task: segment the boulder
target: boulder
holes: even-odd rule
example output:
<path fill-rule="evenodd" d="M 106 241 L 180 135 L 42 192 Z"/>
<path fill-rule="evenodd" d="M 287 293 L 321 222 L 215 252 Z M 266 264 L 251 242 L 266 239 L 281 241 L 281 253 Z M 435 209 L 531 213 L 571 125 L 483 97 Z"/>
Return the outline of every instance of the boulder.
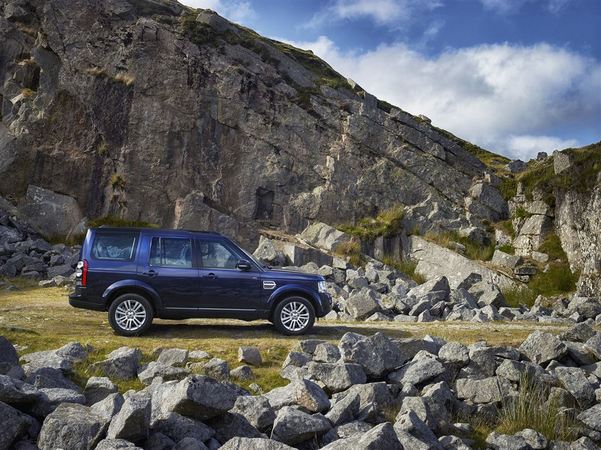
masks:
<path fill-rule="evenodd" d="M 256 428 L 262 431 L 272 426 L 273 423 L 277 415 L 266 397 L 260 396 L 239 396 L 233 408 L 229 412 L 242 415 Z"/>
<path fill-rule="evenodd" d="M 134 450 L 144 450 L 140 447 L 138 447 L 134 444 L 130 442 L 123 439 L 104 439 L 99 442 L 95 449 L 96 450 L 119 450 L 123 449 Z"/>
<path fill-rule="evenodd" d="M 184 438 L 192 438 L 204 443 L 215 435 L 214 430 L 205 424 L 196 420 L 186 417 L 176 413 L 170 413 L 163 417 L 157 420 L 152 423 L 152 429 L 161 433 L 176 442 Z"/>
<path fill-rule="evenodd" d="M 374 427 L 363 433 L 359 432 L 345 438 L 339 439 L 321 448 L 329 450 L 346 450 L 350 449 L 365 450 L 385 449 L 396 450 L 402 450 L 403 448 L 398 439 L 393 427 L 390 423 L 386 422 Z"/>
<path fill-rule="evenodd" d="M 98 370 L 106 376 L 111 378 L 124 379 L 136 378 L 142 354 L 138 348 L 120 347 L 109 354 L 107 359 L 94 364 L 91 366 L 92 370 Z"/>
<path fill-rule="evenodd" d="M 227 384 L 221 383 L 211 378 L 203 376 L 190 375 L 180 382 L 172 384 L 166 387 L 156 399 L 159 403 L 162 411 L 167 412 L 176 412 L 182 415 L 198 420 L 205 420 L 216 416 L 230 410 L 233 406 L 239 394 L 237 390 Z M 155 399 L 153 394 L 153 404 Z"/>
<path fill-rule="evenodd" d="M 528 338 L 523 342 L 519 348 L 520 351 L 527 356 L 529 360 L 538 364 L 544 364 L 552 360 L 556 360 L 562 358 L 567 352 L 567 346 L 559 340 L 555 335 L 537 330 L 528 336 Z"/>
<path fill-rule="evenodd" d="M 92 405 L 102 400 L 111 394 L 119 392 L 117 386 L 106 377 L 90 377 L 87 381 L 83 392 L 86 398 L 86 405 Z"/>
<path fill-rule="evenodd" d="M 218 380 L 224 381 L 228 379 L 230 375 L 229 364 L 225 360 L 218 358 L 213 358 L 207 362 L 203 365 L 204 373 L 208 376 L 214 378 Z"/>
<path fill-rule="evenodd" d="M 27 383 L 25 383 L 17 379 L 14 379 L 6 375 L 0 375 L 0 401 L 12 405 L 26 405 L 31 404 L 40 398 L 40 394 L 35 387 Z"/>
<path fill-rule="evenodd" d="M 320 343 L 316 348 L 313 354 L 313 361 L 318 362 L 334 363 L 339 360 L 341 356 L 340 351 L 336 345 L 328 343 Z"/>
<path fill-rule="evenodd" d="M 264 236 L 260 236 L 259 244 L 253 254 L 258 260 L 266 264 L 274 266 L 284 266 L 288 263 L 285 253 L 275 245 L 274 246 L 274 241 Z"/>
<path fill-rule="evenodd" d="M 461 367 L 467 365 L 469 362 L 469 354 L 468 350 L 466 346 L 462 344 L 454 342 L 450 342 L 443 345 L 439 350 L 438 355 L 441 360 Z"/>
<path fill-rule="evenodd" d="M 31 410 L 34 415 L 42 417 L 48 415 L 58 407 L 62 403 L 70 402 L 69 403 L 85 404 L 86 400 L 84 396 L 79 392 L 74 390 L 61 388 L 43 388 L 38 390 L 40 395 L 36 402 L 33 405 Z"/>
<path fill-rule="evenodd" d="M 531 450 L 531 448 L 526 441 L 523 436 L 519 435 L 510 435 L 500 434 L 493 431 L 486 437 L 486 442 L 492 449 L 497 450 Z"/>
<path fill-rule="evenodd" d="M 2 425 L 0 428 L 0 448 L 5 449 L 11 448 L 12 444 L 18 440 L 21 436 L 25 434 L 29 426 L 29 422 L 24 414 L 11 406 L 1 401 L 0 402 L 0 417 L 2 417 Z"/>
<path fill-rule="evenodd" d="M 151 383 L 154 378 L 158 377 L 165 381 L 174 380 L 180 380 L 184 378 L 189 374 L 189 370 L 181 367 L 176 367 L 162 363 L 158 361 L 152 361 L 142 368 L 142 370 L 138 373 L 138 377 L 141 382 L 147 385 Z"/>
<path fill-rule="evenodd" d="M 594 355 L 597 360 L 601 360 L 601 333 L 598 332 L 585 341 L 584 348 Z"/>
<path fill-rule="evenodd" d="M 507 381 L 495 376 L 482 379 L 460 379 L 456 380 L 456 390 L 458 398 L 468 400 L 473 403 L 496 403 L 502 401 L 510 391 L 510 387 Z"/>
<path fill-rule="evenodd" d="M 293 448 L 281 442 L 272 439 L 260 438 L 253 438 L 235 437 L 230 440 L 220 447 L 220 450 L 294 450 Z"/>
<path fill-rule="evenodd" d="M 145 392 L 138 392 L 128 396 L 120 410 L 111 420 L 107 433 L 107 437 L 113 439 L 123 439 L 135 442 L 140 441 L 148 437 L 149 433 L 151 414 L 151 397 Z"/>
<path fill-rule="evenodd" d="M 520 264 L 522 260 L 521 256 L 508 254 L 498 249 L 497 248 L 494 252 L 491 262 L 495 265 L 512 269 L 516 268 Z"/>
<path fill-rule="evenodd" d="M 588 427 L 598 432 L 601 432 L 601 404 L 598 403 L 593 406 L 580 413 L 576 418 Z"/>
<path fill-rule="evenodd" d="M 68 403 L 63 403 L 56 408 L 52 413 L 47 416 L 43 423 L 38 439 L 37 444 L 41 450 L 54 450 L 60 448 L 77 450 L 78 449 L 93 449 L 100 440 L 106 429 L 106 423 L 104 418 L 95 413 L 88 407 L 83 405 Z"/>
<path fill-rule="evenodd" d="M 328 431 L 331 427 L 329 422 L 322 414 L 316 414 L 312 415 L 294 408 L 288 406 L 283 408 L 279 411 L 273 426 L 272 434 L 272 438 L 290 445 L 298 444 L 313 437 L 321 435 Z"/>
<path fill-rule="evenodd" d="M 303 230 L 299 236 L 303 240 L 309 244 L 334 253 L 338 247 L 343 243 L 351 241 L 351 236 L 324 223 L 319 222 L 315 222 Z"/>
<path fill-rule="evenodd" d="M 376 292 L 370 289 L 365 288 L 352 294 L 346 301 L 346 311 L 356 320 L 362 320 L 381 310 L 378 302 Z"/>
<path fill-rule="evenodd" d="M 119 393 L 112 393 L 107 396 L 103 399 L 97 402 L 90 406 L 91 411 L 101 416 L 105 419 L 108 424 L 111 420 L 120 410 L 124 403 L 124 397 Z"/>
<path fill-rule="evenodd" d="M 159 363 L 170 366 L 176 366 L 185 365 L 188 359 L 189 352 L 185 349 L 173 348 L 169 348 L 167 349 L 163 349 L 160 353 L 157 360 Z"/>
<path fill-rule="evenodd" d="M 445 373 L 446 369 L 434 356 L 424 351 L 420 351 L 413 359 L 398 370 L 389 374 L 388 378 L 389 382 L 397 383 L 401 384 L 418 385 L 423 383 Z"/>
<path fill-rule="evenodd" d="M 14 347 L 4 336 L 0 336 L 0 374 L 5 375 L 14 375 L 21 371 L 19 363 L 19 358 L 17 353 Z"/>
<path fill-rule="evenodd" d="M 260 366 L 262 363 L 262 359 L 260 351 L 258 347 L 254 346 L 241 346 L 238 351 L 238 361 L 246 363 L 255 366 Z"/>
<path fill-rule="evenodd" d="M 242 365 L 230 371 L 230 377 L 240 381 L 244 381 L 253 380 L 255 377 L 251 367 L 246 365 Z"/>
<path fill-rule="evenodd" d="M 340 349 L 343 360 L 348 363 L 355 363 L 362 366 L 368 378 L 380 378 L 385 374 L 401 366 L 401 365 L 410 358 L 396 345 L 387 337 L 381 333 L 377 333 L 367 338 L 363 336 L 351 337 L 347 332 L 342 338 L 340 342 Z M 344 337 L 348 335 L 346 343 Z"/>
<path fill-rule="evenodd" d="M 215 439 L 220 442 L 224 443 L 235 437 L 258 438 L 266 436 L 258 431 L 245 417 L 239 414 L 227 412 L 227 413 L 218 416 L 208 420 L 207 425 L 211 427 L 215 432 Z"/>
<path fill-rule="evenodd" d="M 333 363 L 310 362 L 307 367 L 309 373 L 313 379 L 320 381 L 324 385 L 326 390 L 330 392 L 338 392 L 346 390 L 353 385 L 366 383 L 367 379 L 366 375 L 361 365 L 357 364 Z"/>
<path fill-rule="evenodd" d="M 289 406 L 296 405 L 301 407 L 310 412 L 322 412 L 330 409 L 330 402 L 327 395 L 322 388 L 312 381 L 304 379 L 300 379 L 289 383 L 286 387 L 276 388 L 264 395 L 275 409 L 279 409 L 285 406 Z"/>
<path fill-rule="evenodd" d="M 576 367 L 557 367 L 553 371 L 564 387 L 577 401 L 580 406 L 584 408 L 590 406 L 594 403 L 595 399 L 594 393 L 595 387 L 588 379 L 584 370 Z"/>

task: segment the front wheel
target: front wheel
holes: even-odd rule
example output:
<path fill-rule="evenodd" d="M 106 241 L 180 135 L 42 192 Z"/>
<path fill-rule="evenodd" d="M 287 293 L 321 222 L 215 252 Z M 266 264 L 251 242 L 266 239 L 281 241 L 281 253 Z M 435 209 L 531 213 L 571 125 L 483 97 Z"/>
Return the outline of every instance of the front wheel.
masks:
<path fill-rule="evenodd" d="M 110 306 L 108 316 L 110 325 L 117 334 L 124 336 L 136 336 L 145 332 L 151 325 L 153 318 L 153 310 L 151 305 L 147 299 L 138 294 L 128 293 L 117 297 Z"/>
<path fill-rule="evenodd" d="M 273 317 L 273 322 L 277 330 L 281 333 L 287 335 L 300 335 L 304 334 L 312 328 L 315 321 L 315 311 L 313 306 L 306 298 L 294 296 L 286 298 L 277 305 Z"/>

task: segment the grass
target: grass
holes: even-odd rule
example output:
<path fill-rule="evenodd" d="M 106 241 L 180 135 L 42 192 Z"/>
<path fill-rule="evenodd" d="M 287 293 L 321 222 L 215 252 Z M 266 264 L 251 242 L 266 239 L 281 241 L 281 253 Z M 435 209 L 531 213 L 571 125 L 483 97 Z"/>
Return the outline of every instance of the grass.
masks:
<path fill-rule="evenodd" d="M 119 73 L 115 75 L 114 80 L 115 81 L 123 84 L 128 87 L 133 85 L 135 82 L 135 77 L 133 74 L 125 72 L 119 72 Z"/>
<path fill-rule="evenodd" d="M 126 184 L 125 178 L 122 174 L 118 174 L 116 173 L 111 176 L 110 183 L 113 190 L 125 190 Z"/>
<path fill-rule="evenodd" d="M 501 177 L 501 183 L 499 187 L 499 190 L 504 199 L 507 201 L 516 196 L 517 194 L 517 182 L 512 175 L 506 175 Z"/>
<path fill-rule="evenodd" d="M 424 236 L 425 239 L 447 248 L 455 250 L 454 244 L 460 244 L 466 247 L 464 254 L 468 259 L 483 261 L 487 261 L 491 260 L 494 253 L 495 247 L 494 243 L 490 242 L 489 244 L 484 245 L 474 241 L 465 236 L 461 236 L 457 231 L 449 231 L 439 232 L 429 231 Z"/>
<path fill-rule="evenodd" d="M 514 255 L 515 253 L 515 248 L 510 244 L 505 244 L 501 246 L 500 245 L 499 250 L 511 255 Z"/>
<path fill-rule="evenodd" d="M 367 217 L 360 220 L 355 224 L 343 224 L 336 227 L 341 231 L 364 240 L 372 240 L 380 236 L 388 236 L 396 234 L 400 232 L 402 228 L 402 221 L 404 217 L 404 207 L 400 206 L 395 206 L 382 211 L 375 217 Z"/>
<path fill-rule="evenodd" d="M 148 333 L 140 337 L 127 338 L 115 335 L 108 323 L 106 313 L 76 309 L 69 307 L 66 296 L 68 291 L 62 288 L 40 288 L 28 280 L 16 279 L 9 281 L 21 288 L 17 291 L 0 291 L 0 334 L 19 346 L 20 354 L 57 348 L 73 341 L 91 345 L 94 349 L 88 361 L 75 367 L 74 380 L 82 385 L 92 373 L 87 370 L 89 363 L 102 360 L 111 351 L 121 346 L 138 347 L 143 353 L 145 361 L 149 361 L 154 350 L 160 347 L 174 347 L 207 350 L 212 356 L 224 359 L 234 368 L 241 364 L 237 362 L 237 347 L 244 345 L 255 345 L 260 348 L 264 362 L 261 366 L 253 369 L 258 384 L 265 390 L 287 384 L 279 375 L 279 370 L 288 352 L 302 339 L 322 339 L 333 342 L 341 338 L 344 333 L 351 331 L 367 335 L 382 331 L 393 338 L 404 338 L 412 335 L 418 337 L 433 335 L 468 344 L 483 340 L 487 341 L 492 345 L 518 345 L 537 327 L 558 334 L 568 327 L 533 323 L 496 323 L 478 324 L 458 322 L 448 323 L 400 324 L 396 323 L 328 322 L 318 322 L 310 334 L 300 337 L 291 337 L 278 334 L 268 322 L 262 321 L 249 323 L 231 320 L 196 320 L 172 321 L 156 320 Z M 140 387 L 137 381 L 121 381 L 115 380 L 122 391 Z"/>
<path fill-rule="evenodd" d="M 494 225 L 507 234 L 512 237 L 515 237 L 515 231 L 511 218 L 506 220 L 495 223 L 497 224 Z"/>
<path fill-rule="evenodd" d="M 560 239 L 555 233 L 549 233 L 545 238 L 538 251 L 545 253 L 549 256 L 550 260 L 559 260 L 567 262 L 567 256 L 565 252 L 562 247 Z"/>
<path fill-rule="evenodd" d="M 563 152 L 569 154 L 572 162 L 572 167 L 557 175 L 554 171 L 552 158 L 542 161 L 536 161 L 531 163 L 529 168 L 517 178 L 523 185 L 526 196 L 532 199 L 532 193 L 536 190 L 543 192 L 545 202 L 554 207 L 555 199 L 555 190 L 562 190 L 573 189 L 579 192 L 589 192 L 596 182 L 597 175 L 601 170 L 601 141 L 582 148 L 561 150 Z"/>
<path fill-rule="evenodd" d="M 349 259 L 347 260 L 353 265 L 358 267 L 363 265 L 365 261 L 363 256 L 361 252 L 361 247 L 359 242 L 355 241 L 346 241 L 348 242 L 343 242 L 336 247 L 335 254 Z"/>
<path fill-rule="evenodd" d="M 421 284 L 427 281 L 425 277 L 416 271 L 417 266 L 417 262 L 413 260 L 401 260 L 395 259 L 391 257 L 382 257 L 382 262 L 387 265 L 392 267 L 400 272 L 405 274 L 415 281 L 416 283 Z"/>
<path fill-rule="evenodd" d="M 525 208 L 521 206 L 518 206 L 515 211 L 513 215 L 514 218 L 527 218 L 531 217 L 531 214 L 527 212 Z"/>
<path fill-rule="evenodd" d="M 508 289 L 502 290 L 506 302 L 508 306 L 513 307 L 520 307 L 521 305 L 525 305 L 529 307 L 533 305 L 537 295 L 535 291 L 524 286 L 515 286 Z"/>

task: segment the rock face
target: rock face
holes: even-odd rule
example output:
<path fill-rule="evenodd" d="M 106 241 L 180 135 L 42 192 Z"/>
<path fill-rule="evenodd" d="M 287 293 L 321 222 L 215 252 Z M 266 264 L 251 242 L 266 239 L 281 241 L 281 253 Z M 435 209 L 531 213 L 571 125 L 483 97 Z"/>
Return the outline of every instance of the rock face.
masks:
<path fill-rule="evenodd" d="M 256 243 L 255 228 L 266 223 L 298 233 L 310 218 L 333 224 L 369 215 L 386 204 L 420 205 L 438 211 L 442 222 L 462 224 L 501 217 L 506 207 L 493 184 L 471 180 L 484 174 L 484 165 L 456 142 L 424 121 L 383 103 L 346 80 L 313 55 L 252 34 L 208 11 L 193 11 L 176 3 L 146 0 L 88 1 L 47 0 L 43 1 L 6 1 L 0 24 L 4 50 L 0 71 L 3 122 L 0 126 L 0 194 L 20 197 L 39 188 L 55 193 L 57 206 L 73 204 L 63 217 L 61 233 L 83 216 L 94 217 L 110 214 L 171 226 L 215 228 Z M 470 221 L 465 217 L 465 198 L 469 198 Z"/>

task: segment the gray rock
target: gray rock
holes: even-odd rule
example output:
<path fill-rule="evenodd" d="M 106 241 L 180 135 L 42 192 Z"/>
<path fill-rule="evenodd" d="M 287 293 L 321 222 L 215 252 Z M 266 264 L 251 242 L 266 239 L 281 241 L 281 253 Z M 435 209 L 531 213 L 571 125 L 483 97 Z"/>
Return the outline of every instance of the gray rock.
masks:
<path fill-rule="evenodd" d="M 516 433 L 515 432 L 515 436 L 519 436 L 523 437 L 526 442 L 532 450 L 543 450 L 547 448 L 548 442 L 546 438 L 540 433 L 534 430 L 530 429 L 525 429 L 521 431 Z"/>
<path fill-rule="evenodd" d="M 175 367 L 171 365 L 167 365 L 158 361 L 152 361 L 142 368 L 142 370 L 138 373 L 138 377 L 141 382 L 147 385 L 151 383 L 154 378 L 159 377 L 165 381 L 174 380 L 180 380 L 184 378 L 189 374 L 189 370 L 181 367 Z"/>
<path fill-rule="evenodd" d="M 353 391 L 352 393 L 348 393 L 341 398 L 335 401 L 330 409 L 326 414 L 326 418 L 335 426 L 347 423 L 355 420 L 355 419 L 359 414 L 360 410 L 361 400 L 359 393 Z"/>
<path fill-rule="evenodd" d="M 90 407 L 91 411 L 101 416 L 105 419 L 108 424 L 111 420 L 120 410 L 124 403 L 124 397 L 119 393 L 112 393 L 107 396 L 103 399 L 95 403 Z"/>
<path fill-rule="evenodd" d="M 348 343 L 343 342 L 346 337 L 341 338 L 340 348 L 342 357 L 345 362 L 361 364 L 368 378 L 380 378 L 386 373 L 399 367 L 410 358 L 396 345 L 382 333 L 377 333 L 367 338 L 359 335 L 356 341 L 349 340 Z"/>
<path fill-rule="evenodd" d="M 274 409 L 271 406 L 267 398 L 260 396 L 239 396 L 233 408 L 229 412 L 243 415 L 256 429 L 263 431 L 272 426 L 276 416 Z"/>
<path fill-rule="evenodd" d="M 181 439 L 174 448 L 174 450 L 208 450 L 207 446 L 206 446 L 201 442 L 196 439 L 189 437 Z"/>
<path fill-rule="evenodd" d="M 229 368 L 229 364 L 225 360 L 218 358 L 213 358 L 203 365 L 204 373 L 208 376 L 212 377 L 218 380 L 228 380 L 230 373 Z"/>
<path fill-rule="evenodd" d="M 246 363 L 254 366 L 258 366 L 262 364 L 262 359 L 260 351 L 258 347 L 254 346 L 241 346 L 238 351 L 238 361 Z"/>
<path fill-rule="evenodd" d="M 131 442 L 121 439 L 104 439 L 99 442 L 95 449 L 96 450 L 119 450 L 123 449 L 134 450 L 144 450 Z"/>
<path fill-rule="evenodd" d="M 6 375 L 0 375 L 0 401 L 12 405 L 26 405 L 34 402 L 41 396 L 37 389 L 33 386 L 16 379 L 14 379 Z"/>
<path fill-rule="evenodd" d="M 500 434 L 496 432 L 491 432 L 486 439 L 486 443 L 494 450 L 530 450 L 531 448 L 523 437 L 519 435 L 508 435 Z"/>
<path fill-rule="evenodd" d="M 334 253 L 342 243 L 351 241 L 351 236 L 332 227 L 324 223 L 318 222 L 314 222 L 302 231 L 300 238 L 309 244 Z"/>
<path fill-rule="evenodd" d="M 83 392 L 86 398 L 86 405 L 92 405 L 102 400 L 111 394 L 119 392 L 117 386 L 106 377 L 90 377 L 87 381 Z"/>
<path fill-rule="evenodd" d="M 576 418 L 583 423 L 588 427 L 596 431 L 601 432 L 601 404 L 597 403 L 597 404 L 582 412 Z"/>
<path fill-rule="evenodd" d="M 560 339 L 564 341 L 570 341 L 581 342 L 583 343 L 594 336 L 597 333 L 588 323 L 583 322 L 576 324 L 566 331 L 560 335 Z"/>
<path fill-rule="evenodd" d="M 208 377 L 191 375 L 179 382 L 170 385 L 162 391 L 161 395 L 157 395 L 157 400 L 161 406 L 161 410 L 165 412 L 176 412 L 182 415 L 199 420 L 205 420 L 214 417 L 231 409 L 239 395 L 237 391 L 232 387 Z M 153 404 L 155 399 L 153 394 Z"/>
<path fill-rule="evenodd" d="M 41 368 L 34 371 L 30 371 L 30 372 L 26 379 L 27 383 L 31 384 L 37 388 L 60 388 L 73 390 L 80 392 L 80 387 L 70 380 L 71 379 L 65 377 L 64 372 L 58 369 L 52 368 Z"/>
<path fill-rule="evenodd" d="M 543 364 L 555 359 L 556 360 L 564 356 L 567 352 L 567 348 L 555 335 L 537 330 L 528 336 L 518 349 L 529 358 L 533 362 L 539 364 Z"/>
<path fill-rule="evenodd" d="M 32 413 L 37 416 L 46 416 L 56 409 L 61 403 L 67 403 L 85 404 L 86 400 L 84 395 L 77 391 L 60 388 L 43 388 L 39 390 L 40 395 L 38 399 L 31 409 Z"/>
<path fill-rule="evenodd" d="M 409 411 L 398 416 L 394 425 L 394 429 L 400 442 L 404 448 L 425 448 L 418 443 L 426 444 L 428 448 L 438 450 L 442 448 L 437 438 L 430 428 L 412 411 Z M 413 437 L 419 441 L 414 443 L 413 439 L 407 438 L 406 434 Z"/>
<path fill-rule="evenodd" d="M 350 437 L 337 440 L 322 448 L 329 450 L 346 450 L 350 449 L 365 450 L 387 449 L 394 450 L 402 450 L 402 447 L 391 424 L 386 422 L 376 426 L 364 433 L 357 434 Z"/>
<path fill-rule="evenodd" d="M 153 432 L 145 441 L 143 445 L 145 450 L 170 450 L 174 449 L 177 444 L 171 439 L 163 434 L 159 432 Z"/>
<path fill-rule="evenodd" d="M 334 363 L 339 360 L 341 356 L 340 351 L 336 345 L 328 343 L 322 343 L 317 346 L 313 355 L 313 361 L 318 362 Z"/>
<path fill-rule="evenodd" d="M 301 367 L 307 364 L 311 359 L 311 355 L 307 353 L 301 352 L 291 351 L 287 356 L 282 366 L 284 368 L 290 366 Z"/>
<path fill-rule="evenodd" d="M 355 421 L 341 425 L 336 426 L 326 433 L 322 438 L 322 442 L 324 446 L 329 444 L 335 441 L 362 434 L 367 432 L 372 429 L 372 425 L 366 423 L 361 421 Z"/>
<path fill-rule="evenodd" d="M 54 350 L 37 352 L 24 355 L 23 358 L 27 363 L 23 367 L 27 375 L 43 368 L 51 368 L 61 370 L 66 372 L 71 371 L 74 364 L 82 361 L 88 356 L 88 349 L 77 343 L 70 343 L 58 349 Z"/>
<path fill-rule="evenodd" d="M 201 350 L 197 350 L 189 352 L 188 357 L 189 359 L 194 360 L 198 360 L 209 359 L 211 358 L 210 354 L 205 351 Z"/>
<path fill-rule="evenodd" d="M 312 437 L 321 435 L 328 431 L 331 427 L 330 423 L 325 417 L 320 414 L 311 415 L 292 407 L 284 407 L 279 411 L 273 426 L 272 434 L 272 438 L 290 445 L 298 444 Z"/>
<path fill-rule="evenodd" d="M 438 355 L 441 360 L 461 367 L 467 365 L 469 362 L 469 355 L 468 350 L 466 346 L 462 344 L 454 342 L 449 342 L 442 346 L 439 351 Z"/>
<path fill-rule="evenodd" d="M 206 441 L 215 435 L 214 431 L 208 426 L 203 423 L 176 413 L 170 413 L 152 423 L 152 429 L 163 434 L 176 442 L 184 438 L 192 438 L 202 442 Z"/>
<path fill-rule="evenodd" d="M 220 442 L 224 443 L 235 437 L 244 437 L 248 438 L 267 437 L 261 433 L 243 416 L 239 414 L 227 412 L 227 413 L 215 417 L 207 421 L 207 425 L 208 425 L 215 430 L 215 439 Z"/>
<path fill-rule="evenodd" d="M 307 367 L 308 371 L 312 378 L 319 381 L 324 385 L 326 390 L 330 392 L 338 392 L 346 390 L 353 385 L 366 383 L 367 379 L 366 375 L 361 365 L 357 364 L 331 363 L 310 362 Z"/>
<path fill-rule="evenodd" d="M 219 450 L 294 450 L 293 448 L 283 443 L 271 439 L 259 438 L 252 438 L 234 437 L 223 445 Z"/>
<path fill-rule="evenodd" d="M 597 332 L 597 333 L 588 339 L 585 343 L 585 348 L 591 352 L 597 359 L 597 360 L 601 360 L 601 333 Z"/>
<path fill-rule="evenodd" d="M 521 262 L 522 258 L 518 255 L 511 255 L 504 252 L 498 249 L 496 249 L 493 255 L 491 262 L 496 265 L 507 268 L 512 269 L 516 268 Z"/>
<path fill-rule="evenodd" d="M 253 380 L 255 377 L 252 370 L 250 366 L 243 365 L 233 369 L 230 373 L 230 377 L 234 379 L 242 381 L 246 381 Z"/>
<path fill-rule="evenodd" d="M 83 405 L 68 403 L 63 403 L 56 408 L 52 413 L 47 416 L 43 423 L 38 439 L 37 444 L 41 450 L 52 450 L 60 448 L 71 449 L 93 449 L 102 437 L 106 428 L 106 423 L 102 417 L 92 412 L 90 408 Z"/>
<path fill-rule="evenodd" d="M 274 389 L 264 395 L 275 409 L 279 409 L 285 406 L 297 405 L 302 407 L 309 412 L 322 412 L 328 410 L 330 406 L 330 402 L 327 395 L 322 388 L 310 380 L 302 379 L 291 382 L 287 386 Z"/>
<path fill-rule="evenodd" d="M 473 403 L 494 403 L 502 401 L 511 389 L 508 382 L 497 377 L 490 377 L 479 380 L 467 379 L 460 379 L 456 380 L 456 390 L 458 398 L 468 400 Z"/>
<path fill-rule="evenodd" d="M 107 432 L 107 437 L 113 439 L 123 439 L 135 442 L 140 441 L 148 437 L 149 433 L 151 414 L 151 396 L 144 392 L 138 392 L 128 396 L 120 410 L 112 419 Z"/>
<path fill-rule="evenodd" d="M 20 368 L 18 355 L 13 345 L 4 337 L 0 335 L 0 374 L 6 374 L 17 373 L 13 372 L 16 368 Z"/>
<path fill-rule="evenodd" d="M 380 306 L 377 300 L 377 296 L 373 290 L 367 289 L 361 289 L 360 291 L 352 294 L 346 301 L 346 311 L 356 320 L 362 320 L 372 315 L 380 310 Z"/>
<path fill-rule="evenodd" d="M 163 349 L 160 353 L 157 362 L 161 363 L 165 365 L 172 366 L 185 365 L 188 359 L 189 352 L 185 349 L 173 348 L 169 348 L 167 349 Z"/>
<path fill-rule="evenodd" d="M 587 379 L 585 371 L 582 369 L 574 367 L 557 367 L 554 371 L 554 373 L 568 391 L 572 394 L 582 408 L 590 406 L 595 401 L 594 396 L 595 386 Z"/>
<path fill-rule="evenodd" d="M 521 361 L 508 360 L 506 359 L 501 362 L 496 369 L 495 373 L 498 376 L 513 382 L 519 382 L 526 377 L 533 379 L 540 377 L 544 370 L 539 366 L 533 363 Z"/>
<path fill-rule="evenodd" d="M 402 367 L 397 371 L 391 373 L 388 377 L 389 382 L 414 385 L 418 385 L 445 373 L 445 367 L 437 360 L 435 356 L 423 351 L 417 354 L 413 359 Z"/>
<path fill-rule="evenodd" d="M 9 405 L 0 401 L 0 417 L 2 417 L 2 425 L 0 428 L 0 448 L 7 449 L 11 448 L 12 444 L 25 434 L 29 426 L 29 422 L 24 414 Z"/>
<path fill-rule="evenodd" d="M 136 378 L 142 354 L 138 348 L 120 347 L 109 354 L 107 358 L 103 361 L 96 363 L 91 366 L 92 370 L 98 370 L 106 376 L 111 378 L 126 379 Z"/>

